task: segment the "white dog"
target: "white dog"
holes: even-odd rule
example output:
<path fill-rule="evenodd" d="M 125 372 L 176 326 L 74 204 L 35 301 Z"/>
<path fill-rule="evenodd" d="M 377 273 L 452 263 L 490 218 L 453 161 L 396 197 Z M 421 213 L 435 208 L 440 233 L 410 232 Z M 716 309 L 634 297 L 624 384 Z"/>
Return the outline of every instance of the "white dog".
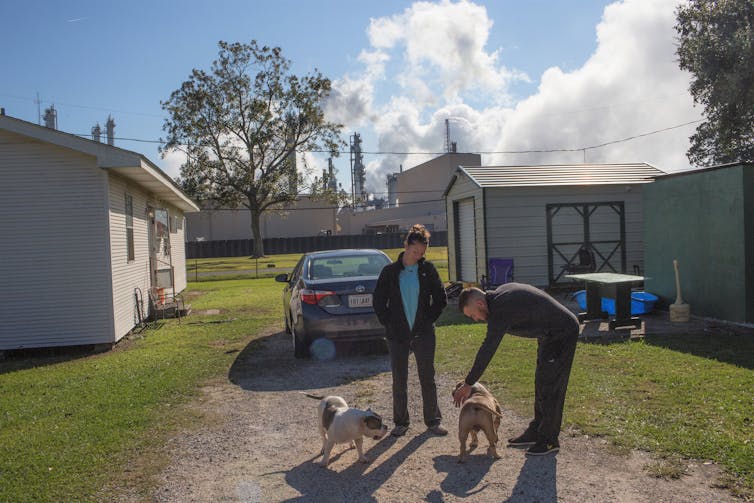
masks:
<path fill-rule="evenodd" d="M 367 463 L 367 459 L 363 453 L 363 436 L 369 437 L 378 440 L 384 437 L 389 429 L 383 424 L 381 416 L 369 410 L 362 410 L 349 407 L 345 400 L 338 396 L 329 396 L 325 397 L 306 393 L 302 393 L 308 397 L 320 400 L 318 411 L 320 433 L 323 441 L 321 466 L 326 467 L 329 462 L 329 457 L 333 446 L 337 443 L 350 443 L 355 444 L 360 462 Z"/>

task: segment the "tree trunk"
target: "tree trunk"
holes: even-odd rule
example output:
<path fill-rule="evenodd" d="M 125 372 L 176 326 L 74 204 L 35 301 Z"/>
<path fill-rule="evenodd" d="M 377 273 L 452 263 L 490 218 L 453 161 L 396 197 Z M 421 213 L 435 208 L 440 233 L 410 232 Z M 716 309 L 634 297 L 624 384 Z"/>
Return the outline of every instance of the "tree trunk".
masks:
<path fill-rule="evenodd" d="M 251 223 L 251 227 L 253 242 L 253 257 L 264 257 L 264 246 L 260 223 L 261 216 L 262 212 L 250 208 Z"/>

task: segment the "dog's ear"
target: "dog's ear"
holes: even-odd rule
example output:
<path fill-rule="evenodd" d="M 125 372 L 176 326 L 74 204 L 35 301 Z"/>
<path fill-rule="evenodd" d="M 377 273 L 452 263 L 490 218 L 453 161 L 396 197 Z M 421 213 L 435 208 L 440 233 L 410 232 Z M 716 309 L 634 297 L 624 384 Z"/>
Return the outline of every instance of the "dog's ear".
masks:
<path fill-rule="evenodd" d="M 382 420 L 380 416 L 373 414 L 374 415 L 367 416 L 363 418 L 363 421 L 368 428 L 373 430 L 382 429 Z"/>

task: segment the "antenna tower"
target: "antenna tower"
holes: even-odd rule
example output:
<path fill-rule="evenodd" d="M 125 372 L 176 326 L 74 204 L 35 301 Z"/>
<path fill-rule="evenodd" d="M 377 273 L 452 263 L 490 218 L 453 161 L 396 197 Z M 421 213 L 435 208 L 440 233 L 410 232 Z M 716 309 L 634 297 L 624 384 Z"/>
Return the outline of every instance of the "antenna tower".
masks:
<path fill-rule="evenodd" d="M 451 152 L 450 128 L 449 125 L 449 118 L 445 118 L 445 150 L 447 153 Z"/>
<path fill-rule="evenodd" d="M 355 208 L 357 204 L 357 199 L 364 202 L 366 195 L 364 186 L 365 182 L 365 168 L 363 164 L 363 157 L 361 147 L 361 139 L 359 133 L 355 133 L 351 137 L 350 154 L 352 189 L 352 204 Z"/>

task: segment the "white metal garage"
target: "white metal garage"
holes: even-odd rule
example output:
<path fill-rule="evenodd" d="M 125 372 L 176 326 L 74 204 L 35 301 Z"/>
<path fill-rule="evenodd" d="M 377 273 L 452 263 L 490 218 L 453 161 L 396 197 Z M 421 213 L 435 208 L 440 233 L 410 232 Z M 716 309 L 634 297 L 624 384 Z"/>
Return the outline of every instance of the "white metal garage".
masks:
<path fill-rule="evenodd" d="M 487 263 L 490 258 L 513 259 L 515 266 L 515 281 L 542 287 L 554 286 L 564 280 L 562 271 L 575 261 L 581 247 L 589 250 L 596 258 L 596 270 L 622 272 L 633 272 L 635 268 L 643 270 L 643 240 L 642 187 L 664 173 L 645 163 L 630 164 L 600 164 L 520 166 L 459 167 L 445 192 L 448 221 L 448 249 L 449 279 L 453 281 L 478 282 L 481 277 L 488 274 Z M 473 251 L 469 246 L 469 240 L 473 240 Z M 470 261 L 469 253 L 474 253 L 474 260 Z"/>

